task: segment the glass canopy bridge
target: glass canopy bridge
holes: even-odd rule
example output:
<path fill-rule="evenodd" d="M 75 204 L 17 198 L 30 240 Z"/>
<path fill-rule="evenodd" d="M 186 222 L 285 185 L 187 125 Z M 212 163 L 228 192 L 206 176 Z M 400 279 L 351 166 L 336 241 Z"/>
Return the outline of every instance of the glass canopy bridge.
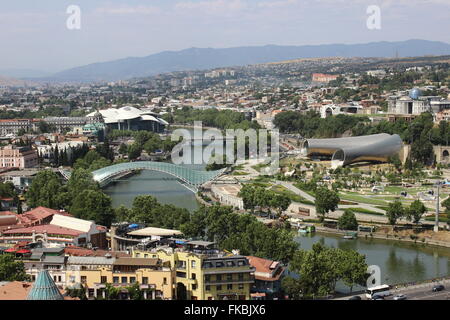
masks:
<path fill-rule="evenodd" d="M 94 180 L 98 182 L 102 187 L 112 182 L 117 177 L 135 170 L 147 170 L 156 171 L 168 174 L 178 179 L 182 184 L 193 192 L 197 192 L 200 186 L 221 176 L 226 170 L 226 168 L 221 170 L 213 171 L 204 171 L 194 170 L 187 167 L 170 163 L 145 161 L 122 163 L 106 167 L 92 172 Z M 71 174 L 71 171 L 61 170 L 60 171 L 64 178 L 69 179 Z"/>

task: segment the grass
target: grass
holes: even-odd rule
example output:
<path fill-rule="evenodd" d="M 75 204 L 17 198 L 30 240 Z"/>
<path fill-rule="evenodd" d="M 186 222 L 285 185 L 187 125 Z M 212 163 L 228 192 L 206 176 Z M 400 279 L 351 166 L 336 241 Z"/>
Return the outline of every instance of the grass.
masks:
<path fill-rule="evenodd" d="M 234 176 L 243 176 L 248 175 L 248 173 L 244 171 L 235 171 L 231 174 Z"/>
<path fill-rule="evenodd" d="M 388 204 L 386 201 L 374 199 L 362 196 L 350 194 L 344 194 L 340 193 L 339 196 L 342 200 L 354 201 L 355 202 L 364 203 L 368 204 L 384 206 Z"/>
<path fill-rule="evenodd" d="M 278 185 L 276 185 L 271 187 L 271 190 L 279 194 L 282 194 L 288 196 L 291 201 L 305 204 L 314 205 L 314 202 L 308 200 L 298 195 L 282 186 Z"/>
<path fill-rule="evenodd" d="M 385 214 L 374 211 L 369 210 L 362 208 L 348 208 L 350 209 L 345 209 L 351 211 L 355 213 L 369 214 L 370 215 L 385 216 L 383 215 Z"/>

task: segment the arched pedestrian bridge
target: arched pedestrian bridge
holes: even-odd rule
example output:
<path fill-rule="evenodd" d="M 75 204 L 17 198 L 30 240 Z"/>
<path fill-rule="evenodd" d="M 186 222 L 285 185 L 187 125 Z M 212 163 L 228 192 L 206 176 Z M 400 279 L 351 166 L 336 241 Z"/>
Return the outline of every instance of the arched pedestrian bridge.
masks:
<path fill-rule="evenodd" d="M 114 180 L 114 178 L 122 174 L 136 170 L 148 170 L 162 172 L 173 176 L 180 180 L 184 185 L 193 191 L 197 191 L 200 186 L 207 182 L 215 179 L 224 173 L 225 169 L 214 171 L 200 171 L 191 169 L 185 166 L 162 162 L 140 161 L 136 162 L 122 163 L 106 167 L 92 172 L 94 180 L 103 186 Z M 70 172 L 66 171 L 60 173 L 66 178 L 70 178 Z"/>

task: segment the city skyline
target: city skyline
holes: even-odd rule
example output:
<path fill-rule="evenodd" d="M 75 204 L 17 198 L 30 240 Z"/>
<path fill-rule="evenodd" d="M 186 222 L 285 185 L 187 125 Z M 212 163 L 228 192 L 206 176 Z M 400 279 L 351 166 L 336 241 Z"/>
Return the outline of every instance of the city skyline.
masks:
<path fill-rule="evenodd" d="M 411 39 L 424 39 L 449 43 L 446 33 L 450 26 L 447 16 L 450 1 L 440 0 L 418 1 L 380 1 L 356 0 L 346 1 L 310 0 L 306 1 L 292 0 L 263 1 L 255 0 L 214 0 L 208 1 L 162 0 L 148 1 L 137 0 L 129 1 L 62 1 L 58 4 L 45 0 L 38 3 L 1 3 L 0 8 L 0 25 L 4 31 L 0 33 L 0 41 L 7 44 L 0 53 L 0 70 L 13 69 L 31 69 L 52 73 L 78 66 L 128 57 L 141 57 L 168 50 L 175 51 L 193 47 L 206 48 L 225 48 L 242 46 L 279 45 L 312 45 L 336 43 L 350 44 L 383 41 L 401 41 Z M 81 10 L 81 28 L 77 30 L 68 30 L 66 23 L 70 15 L 66 11 L 70 5 L 77 5 Z M 367 29 L 368 6 L 379 6 L 381 13 L 381 29 Z"/>

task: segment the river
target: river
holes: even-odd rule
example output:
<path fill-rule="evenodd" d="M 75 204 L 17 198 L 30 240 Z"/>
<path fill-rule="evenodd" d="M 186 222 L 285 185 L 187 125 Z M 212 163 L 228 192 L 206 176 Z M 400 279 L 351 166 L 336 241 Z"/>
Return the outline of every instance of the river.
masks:
<path fill-rule="evenodd" d="M 313 244 L 319 242 L 327 246 L 348 250 L 353 249 L 366 256 L 367 265 L 376 265 L 380 267 L 381 271 L 381 283 L 392 284 L 416 282 L 450 275 L 449 271 L 450 265 L 449 261 L 450 253 L 450 248 L 426 246 L 422 244 L 417 244 L 377 239 L 370 239 L 360 238 L 352 240 L 345 240 L 341 236 L 326 234 L 315 234 L 296 237 L 296 239 L 302 249 L 310 250 Z M 338 291 L 347 292 L 349 288 L 345 288 L 342 284 L 338 286 Z"/>

